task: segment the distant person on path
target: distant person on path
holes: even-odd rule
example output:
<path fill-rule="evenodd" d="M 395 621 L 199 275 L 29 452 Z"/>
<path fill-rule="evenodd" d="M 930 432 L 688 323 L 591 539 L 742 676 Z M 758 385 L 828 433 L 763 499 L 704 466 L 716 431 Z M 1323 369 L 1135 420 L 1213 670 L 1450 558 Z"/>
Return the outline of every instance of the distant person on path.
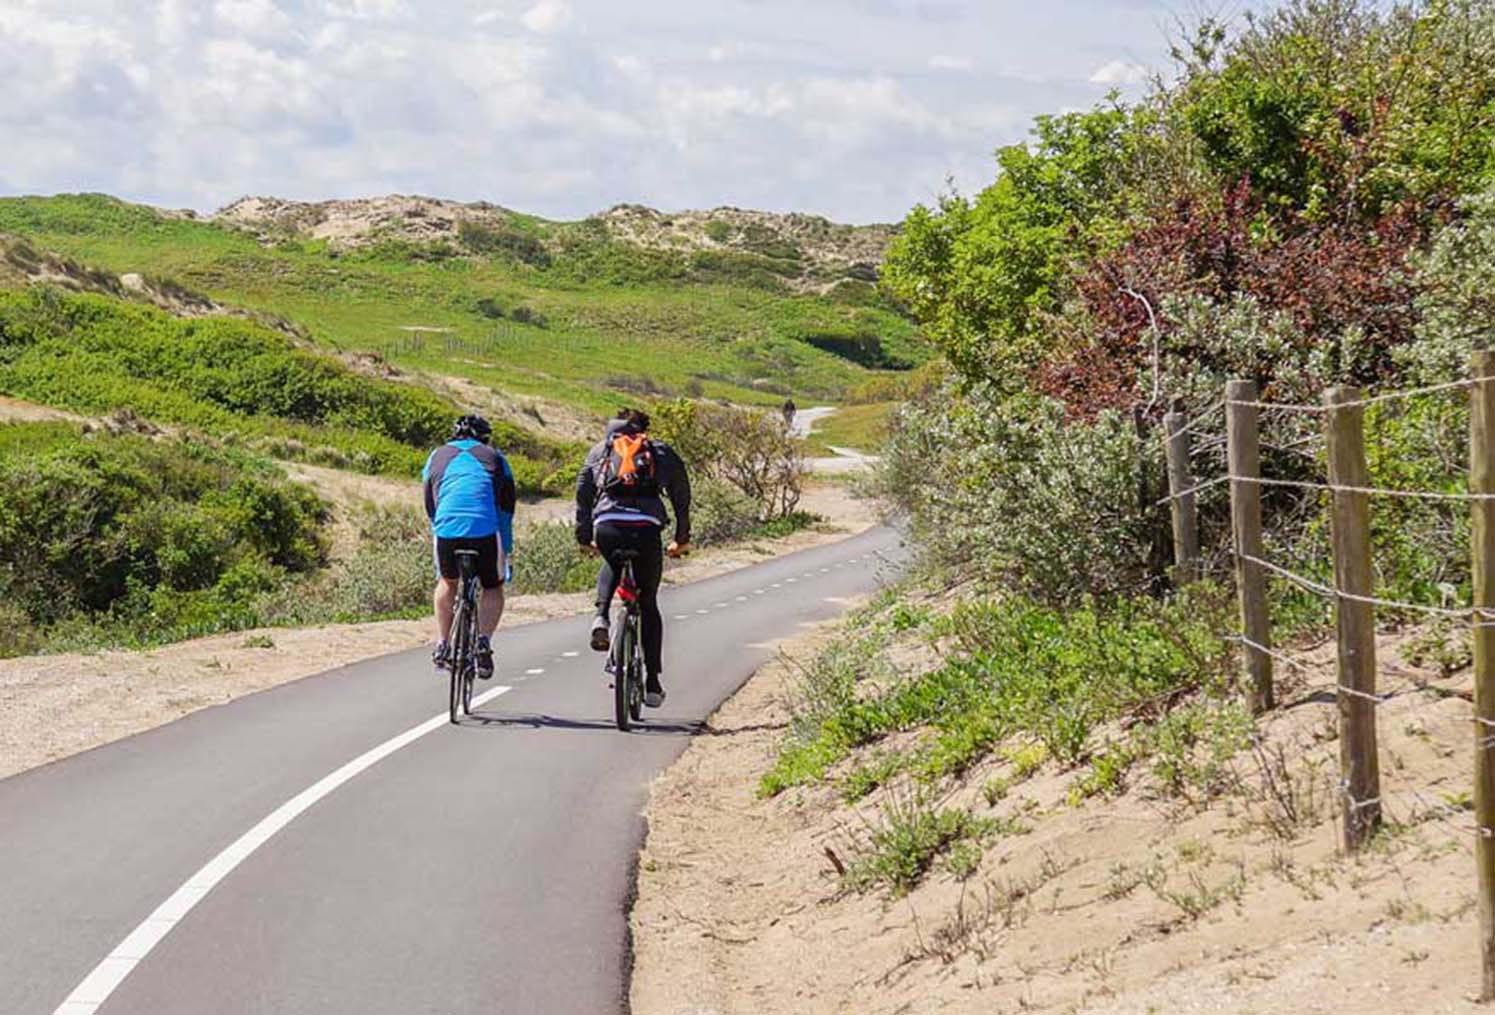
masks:
<path fill-rule="evenodd" d="M 603 557 L 596 593 L 596 615 L 591 627 L 590 646 L 599 653 L 609 649 L 611 603 L 623 571 L 619 554 L 627 550 L 638 553 L 633 565 L 642 619 L 642 645 L 646 669 L 645 704 L 658 708 L 666 696 L 661 683 L 663 623 L 657 600 L 665 552 L 675 558 L 690 551 L 691 488 L 685 464 L 670 446 L 649 437 L 650 416 L 636 409 L 623 409 L 608 426 L 604 440 L 591 449 L 578 475 L 576 491 L 575 537 L 584 551 Z M 663 497 L 667 496 L 674 514 L 674 537 L 665 551 L 661 546 L 661 531 L 669 521 Z"/>
<path fill-rule="evenodd" d="M 782 412 L 786 429 L 792 428 L 797 411 L 797 407 L 791 398 L 786 400 L 782 407 Z"/>
<path fill-rule="evenodd" d="M 476 676 L 486 680 L 494 674 L 491 640 L 504 610 L 504 585 L 513 548 L 513 520 L 517 497 L 514 475 L 505 457 L 490 446 L 492 427 L 482 416 L 466 415 L 455 422 L 451 440 L 432 452 L 423 469 L 424 506 L 433 531 L 434 554 L 438 578 L 433 595 L 437 641 L 432 660 L 438 671 L 446 668 L 451 660 L 448 639 L 461 570 L 455 553 L 460 550 L 477 551 L 477 573 L 482 589 L 479 608 L 479 635 L 476 651 Z"/>

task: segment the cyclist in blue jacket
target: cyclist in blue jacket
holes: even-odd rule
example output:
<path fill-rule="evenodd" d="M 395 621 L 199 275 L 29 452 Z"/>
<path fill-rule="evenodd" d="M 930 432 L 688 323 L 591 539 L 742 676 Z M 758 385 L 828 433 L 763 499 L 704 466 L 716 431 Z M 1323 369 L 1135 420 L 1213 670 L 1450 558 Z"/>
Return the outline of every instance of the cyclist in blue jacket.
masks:
<path fill-rule="evenodd" d="M 432 661 L 439 671 L 451 662 L 448 640 L 460 575 L 457 550 L 477 551 L 477 572 L 482 589 L 479 608 L 479 636 L 476 651 L 476 676 L 487 680 L 493 673 L 491 638 L 500 621 L 504 606 L 504 585 L 513 548 L 513 518 L 518 497 L 512 471 L 505 457 L 490 446 L 491 425 L 478 415 L 465 415 L 455 423 L 450 441 L 433 451 L 423 469 L 424 505 L 433 530 L 433 550 L 438 578 L 433 597 L 438 638 Z"/>

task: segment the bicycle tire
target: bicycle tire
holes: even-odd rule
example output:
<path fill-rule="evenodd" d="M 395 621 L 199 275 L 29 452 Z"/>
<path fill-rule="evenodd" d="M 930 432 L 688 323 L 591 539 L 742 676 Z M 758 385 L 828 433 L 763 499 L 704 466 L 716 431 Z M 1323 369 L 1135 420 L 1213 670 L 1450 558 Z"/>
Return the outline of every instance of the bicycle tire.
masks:
<path fill-rule="evenodd" d="M 451 655 L 449 663 L 449 719 L 452 724 L 458 724 L 462 700 L 462 690 L 465 672 L 468 666 L 471 648 L 467 643 L 467 615 L 468 611 L 465 601 L 459 600 L 451 631 L 452 635 L 450 639 Z"/>
<path fill-rule="evenodd" d="M 640 722 L 642 713 L 644 692 L 644 681 L 642 652 L 639 638 L 638 619 L 635 615 L 629 625 L 631 632 L 632 651 L 629 661 L 628 700 L 630 716 L 633 722 Z"/>
<path fill-rule="evenodd" d="M 632 678 L 633 632 L 632 625 L 625 621 L 620 627 L 618 639 L 613 657 L 614 664 L 613 685 L 614 689 L 615 723 L 619 731 L 626 732 L 630 731 L 632 714 L 630 701 Z"/>
<path fill-rule="evenodd" d="M 461 705 L 463 715 L 472 715 L 471 708 L 476 668 L 477 618 L 477 611 L 472 611 L 469 616 L 468 633 L 468 644 L 472 647 L 468 657 L 468 662 L 463 669 L 462 692 L 462 700 Z"/>

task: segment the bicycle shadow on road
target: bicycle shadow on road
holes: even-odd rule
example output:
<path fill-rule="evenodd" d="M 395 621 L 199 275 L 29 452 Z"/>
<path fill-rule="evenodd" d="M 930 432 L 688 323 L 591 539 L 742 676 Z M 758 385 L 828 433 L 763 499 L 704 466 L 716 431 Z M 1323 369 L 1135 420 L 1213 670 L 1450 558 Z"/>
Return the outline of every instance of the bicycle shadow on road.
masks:
<path fill-rule="evenodd" d="M 618 732 L 612 718 L 569 718 L 540 713 L 514 714 L 475 713 L 464 718 L 460 725 L 476 728 L 494 729 L 517 728 Z M 700 721 L 663 718 L 644 721 L 633 726 L 631 733 L 660 736 L 693 736 L 708 731 L 707 723 Z"/>

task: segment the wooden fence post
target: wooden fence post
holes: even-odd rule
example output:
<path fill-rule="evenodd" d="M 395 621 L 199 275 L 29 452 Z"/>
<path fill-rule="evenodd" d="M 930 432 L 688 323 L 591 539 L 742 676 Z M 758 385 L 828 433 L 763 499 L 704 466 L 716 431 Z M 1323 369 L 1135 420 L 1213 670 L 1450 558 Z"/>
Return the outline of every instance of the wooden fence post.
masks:
<path fill-rule="evenodd" d="M 1192 490 L 1194 483 L 1190 462 L 1191 450 L 1186 418 L 1182 413 L 1175 411 L 1165 414 L 1164 421 L 1167 436 L 1166 451 L 1170 499 L 1176 586 L 1181 587 L 1200 580 L 1201 567 L 1196 494 Z"/>
<path fill-rule="evenodd" d="M 1495 840 L 1487 830 L 1495 828 L 1495 698 L 1495 604 L 1495 500 L 1476 500 L 1472 506 L 1472 557 L 1474 621 L 1473 642 L 1475 726 L 1475 814 L 1479 833 L 1475 838 L 1482 967 L 1481 1001 L 1495 1000 Z M 1476 495 L 1495 496 L 1495 363 L 1495 351 L 1478 351 L 1473 356 L 1472 373 L 1478 382 L 1471 390 L 1471 428 L 1469 492 Z"/>
<path fill-rule="evenodd" d="M 1243 634 L 1247 641 L 1244 652 L 1249 677 L 1248 702 L 1252 712 L 1258 714 L 1274 707 L 1274 697 L 1269 616 L 1264 571 L 1258 561 L 1263 559 L 1261 501 L 1260 492 L 1260 458 L 1256 383 L 1236 379 L 1226 384 L 1227 444 L 1233 538 L 1236 555 L 1236 576 Z"/>
<path fill-rule="evenodd" d="M 1374 608 L 1369 598 L 1373 593 L 1368 494 L 1336 488 L 1332 493 L 1332 533 L 1336 595 L 1335 610 L 1338 645 L 1338 688 L 1343 806 L 1343 844 L 1347 852 L 1357 851 L 1379 827 L 1381 817 L 1376 722 L 1376 670 Z M 1358 387 L 1340 386 L 1326 391 L 1329 476 L 1331 485 L 1365 488 L 1369 483 L 1364 444 L 1362 395 Z"/>

